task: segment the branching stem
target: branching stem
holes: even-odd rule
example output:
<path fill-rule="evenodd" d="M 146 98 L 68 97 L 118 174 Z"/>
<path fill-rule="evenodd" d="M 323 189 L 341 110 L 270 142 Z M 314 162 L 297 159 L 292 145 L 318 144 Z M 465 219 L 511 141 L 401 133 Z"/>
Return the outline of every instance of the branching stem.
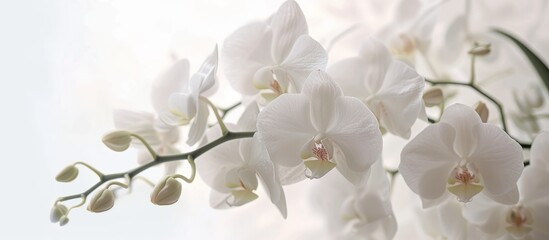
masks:
<path fill-rule="evenodd" d="M 235 132 L 227 131 L 223 136 L 193 151 L 181 154 L 175 155 L 161 156 L 157 155 L 154 160 L 146 164 L 140 166 L 129 171 L 105 175 L 101 175 L 99 181 L 87 190 L 81 193 L 67 196 L 61 197 L 56 202 L 60 202 L 78 198 L 86 198 L 90 194 L 96 189 L 105 183 L 115 179 L 130 177 L 128 178 L 131 179 L 135 177 L 140 173 L 154 166 L 164 163 L 168 162 L 181 160 L 194 159 L 208 151 L 213 148 L 225 142 L 236 139 L 245 138 L 252 138 L 255 132 Z M 195 173 L 192 174 L 190 179 L 194 179 Z"/>

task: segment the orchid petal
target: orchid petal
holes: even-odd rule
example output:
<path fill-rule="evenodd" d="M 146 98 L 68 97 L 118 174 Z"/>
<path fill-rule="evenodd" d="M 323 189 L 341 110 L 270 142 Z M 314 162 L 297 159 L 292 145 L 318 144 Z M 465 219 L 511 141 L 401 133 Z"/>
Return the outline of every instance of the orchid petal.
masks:
<path fill-rule="evenodd" d="M 445 109 L 444 113 L 440 121 L 446 123 L 450 125 L 455 128 L 456 138 L 454 144 L 454 148 L 457 154 L 462 157 L 465 158 L 469 157 L 475 149 L 475 146 L 477 146 L 477 139 L 474 134 L 473 130 L 475 126 L 482 123 L 482 122 L 478 114 L 471 108 L 462 104 L 455 104 Z"/>
<path fill-rule="evenodd" d="M 209 202 L 211 207 L 217 209 L 226 209 L 231 207 L 228 203 L 227 201 L 230 196 L 231 198 L 231 194 L 229 193 L 223 193 L 213 190 L 212 190 L 210 194 Z"/>
<path fill-rule="evenodd" d="M 202 64 L 197 72 L 192 76 L 189 84 L 189 88 L 190 92 L 195 93 L 203 93 L 210 89 L 214 86 L 215 82 L 217 68 L 218 62 L 218 49 L 216 44 L 213 52 L 206 58 Z"/>
<path fill-rule="evenodd" d="M 402 62 L 396 61 L 392 63 L 387 71 L 383 85 L 376 97 L 382 101 L 383 110 L 378 112 L 381 124 L 390 132 L 406 139 L 410 137 L 410 129 L 418 117 L 422 106 L 422 96 L 424 85 L 424 79 L 412 69 Z"/>
<path fill-rule="evenodd" d="M 307 79 L 303 87 L 302 91 L 309 99 L 311 110 L 310 112 L 312 123 L 316 130 L 322 133 L 328 129 L 334 122 L 333 120 L 336 115 L 335 112 L 335 103 L 337 98 L 344 96 L 341 89 L 324 71 L 313 71 Z"/>
<path fill-rule="evenodd" d="M 422 197 L 428 199 L 435 199 L 440 197 L 445 193 L 448 179 L 451 172 L 461 159 L 455 154 L 452 148 L 454 138 L 456 134 L 454 129 L 449 125 L 445 123 L 438 123 L 427 127 L 406 145 L 402 151 L 401 156 L 401 162 L 399 166 L 399 170 L 410 189 Z"/>
<path fill-rule="evenodd" d="M 221 67 L 224 74 L 231 85 L 235 90 L 245 95 L 251 95 L 256 94 L 258 90 L 253 86 L 252 81 L 257 70 L 263 67 L 275 65 L 271 57 L 270 48 L 272 33 L 264 22 L 254 22 L 240 28 L 233 33 L 224 41 L 221 53 Z"/>
<path fill-rule="evenodd" d="M 252 102 L 246 108 L 239 119 L 237 124 L 240 128 L 240 131 L 256 131 L 257 116 L 259 113 L 259 109 L 256 103 Z"/>
<path fill-rule="evenodd" d="M 261 140 L 265 143 L 272 161 L 283 166 L 294 167 L 302 163 L 299 155 L 301 147 L 314 136 L 316 132 L 310 124 L 309 103 L 307 96 L 292 94 L 284 94 L 279 97 L 269 104 L 259 113 L 257 121 L 257 127 L 258 131 L 261 135 Z"/>
<path fill-rule="evenodd" d="M 359 172 L 367 170 L 375 161 L 381 158 L 382 142 L 381 133 L 375 117 L 362 102 L 355 98 L 349 97 L 340 97 L 335 101 L 334 123 L 326 132 L 328 138 L 334 142 L 342 150 L 346 162 L 350 169 Z"/>
<path fill-rule="evenodd" d="M 376 94 L 382 86 L 384 81 L 386 72 L 390 65 L 393 60 L 387 48 L 379 41 L 373 38 L 369 38 L 363 45 L 359 52 L 359 56 L 363 58 L 368 67 L 366 70 L 366 74 L 365 78 L 366 82 L 366 86 L 370 94 Z"/>
<path fill-rule="evenodd" d="M 324 48 L 316 41 L 307 35 L 301 35 L 294 43 L 291 50 L 288 55 L 280 65 L 280 67 L 286 70 L 292 77 L 291 81 L 296 89 L 300 91 L 305 80 L 313 70 L 325 70 L 327 65 L 328 57 Z"/>
<path fill-rule="evenodd" d="M 230 170 L 238 168 L 244 165 L 244 164 L 238 151 L 234 151 L 239 147 L 239 141 L 230 141 L 217 146 L 209 151 L 200 156 L 196 160 L 197 171 L 201 178 L 207 185 L 220 192 L 228 192 L 227 188 L 225 185 L 225 176 Z M 217 129 L 211 129 L 210 131 L 219 130 Z"/>
<path fill-rule="evenodd" d="M 531 151 L 530 159 L 532 166 L 542 166 L 545 170 L 549 171 L 549 132 L 547 131 L 539 134 L 534 140 L 531 147 Z"/>
<path fill-rule="evenodd" d="M 193 123 L 191 124 L 188 136 L 187 143 L 190 147 L 191 146 L 197 143 L 204 135 L 207 125 L 208 121 L 209 111 L 207 103 L 204 101 L 199 101 L 199 104 L 197 114 L 193 121 Z"/>
<path fill-rule="evenodd" d="M 159 145 L 161 142 L 153 126 L 154 120 L 154 115 L 150 113 L 144 112 L 132 111 L 119 109 L 113 111 L 113 116 L 114 124 L 116 129 L 121 129 L 129 131 L 138 135 L 145 139 L 151 145 Z M 141 141 L 135 140 L 132 139 L 132 145 L 137 146 L 143 146 Z"/>
<path fill-rule="evenodd" d="M 524 168 L 522 154 L 522 149 L 518 143 L 507 135 L 503 130 L 495 126 L 487 124 L 478 124 L 472 129 L 473 136 L 478 142 L 475 150 L 470 157 L 470 161 L 474 163 L 482 177 L 485 189 L 490 195 L 499 196 L 510 192 L 514 188 Z M 518 201 L 518 195 L 516 200 Z"/>
<path fill-rule="evenodd" d="M 271 53 L 275 62 L 282 63 L 289 53 L 297 38 L 304 34 L 308 34 L 308 30 L 307 23 L 302 11 L 297 3 L 293 0 L 289 0 L 282 4 L 273 17 L 271 22 L 273 34 Z"/>
<path fill-rule="evenodd" d="M 262 183 L 270 198 L 272 203 L 276 205 L 285 219 L 287 215 L 286 203 L 284 193 L 281 184 L 274 166 L 270 159 L 264 144 L 259 139 L 259 135 L 255 134 L 252 140 L 247 139 L 241 142 L 241 149 L 247 149 L 243 151 L 242 150 L 244 159 L 246 160 L 250 168 L 256 171 Z"/>
<path fill-rule="evenodd" d="M 172 93 L 186 91 L 188 85 L 189 77 L 189 70 L 190 66 L 188 59 L 181 59 L 176 62 L 153 82 L 151 93 L 151 100 L 154 108 L 157 113 L 168 111 L 169 107 L 169 98 Z"/>
<path fill-rule="evenodd" d="M 185 120 L 189 121 L 194 118 L 197 112 L 198 99 L 194 99 L 196 98 L 192 94 L 186 93 L 175 93 L 170 95 L 169 102 L 170 108 L 170 112 L 177 116 L 178 116 Z"/>
<path fill-rule="evenodd" d="M 366 63 L 362 58 L 358 57 L 354 57 L 352 58 L 348 58 L 338 62 L 330 66 L 327 71 L 332 78 L 337 82 L 345 94 L 346 96 L 350 96 L 359 98 L 363 98 L 367 93 L 367 91 L 364 80 L 366 73 Z"/>

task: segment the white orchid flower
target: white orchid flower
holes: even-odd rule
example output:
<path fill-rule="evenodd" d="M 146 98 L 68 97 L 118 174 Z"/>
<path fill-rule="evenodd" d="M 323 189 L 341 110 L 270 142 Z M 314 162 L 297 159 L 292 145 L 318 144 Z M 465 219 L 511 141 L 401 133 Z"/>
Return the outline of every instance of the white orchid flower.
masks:
<path fill-rule="evenodd" d="M 218 52 L 217 45 L 212 53 L 202 64 L 198 71 L 190 78 L 186 91 L 173 93 L 169 96 L 168 105 L 168 111 L 164 111 L 160 116 L 161 120 L 168 125 L 172 126 L 187 125 L 192 121 L 187 141 L 187 145 L 193 145 L 199 141 L 203 136 L 207 126 L 207 122 L 209 114 L 208 104 L 208 100 L 202 97 L 203 94 L 214 87 L 215 83 L 218 60 Z"/>
<path fill-rule="evenodd" d="M 286 202 L 285 197 L 275 165 L 270 160 L 264 145 L 260 142 L 257 132 L 252 139 L 233 140 L 220 145 L 203 154 L 197 161 L 197 170 L 202 179 L 213 189 L 210 198 L 210 203 L 213 208 L 225 208 L 235 206 L 240 206 L 256 199 L 258 196 L 255 192 L 258 186 L 258 176 L 271 199 L 272 203 L 276 205 L 285 219 L 287 215 Z M 231 129 L 238 129 L 239 131 L 255 129 L 255 118 L 259 111 L 256 105 L 248 107 L 236 126 L 231 126 Z M 208 138 L 215 139 L 221 136 L 219 129 L 213 128 L 208 131 Z"/>
<path fill-rule="evenodd" d="M 310 178 L 320 178 L 335 167 L 351 182 L 358 185 L 365 178 L 370 167 L 381 156 L 382 144 L 381 133 L 375 117 L 367 107 L 356 98 L 344 96 L 340 87 L 325 72 L 315 71 L 306 79 L 301 94 L 285 94 L 277 98 L 263 109 L 258 116 L 257 128 L 274 163 L 286 167 L 299 167 L 304 164 L 307 169 L 304 174 Z"/>
<path fill-rule="evenodd" d="M 417 53 L 424 54 L 429 48 L 433 31 L 437 19 L 437 9 L 443 1 L 432 1 L 428 3 L 418 0 L 399 0 L 394 5 L 392 21 L 379 31 L 376 35 L 387 43 L 391 52 L 398 58 L 409 62 L 413 64 L 416 60 Z"/>
<path fill-rule="evenodd" d="M 372 38 L 366 41 L 361 50 L 358 57 L 349 58 L 336 63 L 329 68 L 328 72 L 341 86 L 345 94 L 351 96 L 361 99 L 375 115 L 379 121 L 381 126 L 391 133 L 404 138 L 409 138 L 411 133 L 411 128 L 418 117 L 423 107 L 422 97 L 424 85 L 424 79 L 411 68 L 404 63 L 393 59 L 385 46 L 380 42 Z"/>
<path fill-rule="evenodd" d="M 155 117 L 152 113 L 123 110 L 114 110 L 113 115 L 115 128 L 129 131 L 138 135 L 147 141 L 147 142 L 156 153 L 160 155 L 171 155 L 181 153 L 175 146 L 179 139 L 179 132 L 176 128 L 169 131 L 160 131 L 155 126 Z M 138 150 L 138 163 L 142 165 L 154 160 L 151 154 L 140 140 L 132 139 L 132 144 L 130 145 Z M 167 173 L 174 173 L 179 163 L 177 162 L 171 162 L 164 165 Z"/>
<path fill-rule="evenodd" d="M 544 132 L 537 137 L 532 144 L 531 153 L 531 166 L 527 167 L 518 182 L 520 195 L 520 199 L 518 203 L 512 206 L 504 205 L 494 202 L 487 198 L 479 198 L 479 200 L 467 205 L 464 210 L 464 214 L 467 219 L 485 233 L 491 239 L 549 239 L 549 214 L 549 188 L 546 187 L 549 180 L 549 152 L 547 148 L 549 141 L 549 132 Z"/>
<path fill-rule="evenodd" d="M 515 204 L 518 200 L 518 192 L 516 183 L 522 173 L 523 167 L 522 149 L 519 144 L 502 130 L 494 125 L 483 123 L 478 115 L 472 108 L 459 104 L 454 104 L 446 109 L 439 123 L 428 126 L 417 136 L 406 145 L 401 154 L 401 161 L 399 169 L 408 186 L 423 199 L 431 201 L 447 196 L 447 192 L 454 194 L 460 202 L 469 202 L 476 195 L 481 192 L 496 201 L 505 204 Z"/>
<path fill-rule="evenodd" d="M 289 91 L 300 92 L 303 83 L 311 71 L 320 69 L 325 70 L 327 62 L 327 54 L 323 47 L 308 35 L 308 29 L 306 20 L 298 4 L 292 0 L 287 0 L 268 20 L 261 22 L 254 22 L 244 26 L 232 33 L 224 42 L 221 57 L 223 72 L 234 89 L 244 95 L 255 95 L 261 90 L 264 99 L 271 100 L 279 95 Z"/>
<path fill-rule="evenodd" d="M 382 161 L 376 161 L 372 166 L 367 181 L 360 186 L 356 187 L 348 182 L 345 178 L 337 174 L 327 174 L 324 180 L 329 182 L 326 184 L 317 185 L 318 189 L 314 192 L 313 199 L 318 204 L 317 208 L 324 209 L 326 217 L 328 229 L 333 239 L 355 239 L 359 238 L 372 239 L 392 239 L 397 231 L 397 223 L 393 213 L 390 198 L 390 188 L 389 179 L 382 165 Z"/>

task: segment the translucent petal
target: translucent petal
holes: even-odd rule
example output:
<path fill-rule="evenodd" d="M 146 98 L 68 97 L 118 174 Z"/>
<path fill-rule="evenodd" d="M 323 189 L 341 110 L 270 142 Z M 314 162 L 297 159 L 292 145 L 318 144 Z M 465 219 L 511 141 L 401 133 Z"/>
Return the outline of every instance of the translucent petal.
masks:
<path fill-rule="evenodd" d="M 296 41 L 288 55 L 280 65 L 284 69 L 291 75 L 291 81 L 296 89 L 300 91 L 305 80 L 313 70 L 325 70 L 328 60 L 327 54 L 323 47 L 316 41 L 307 35 L 301 35 Z"/>
<path fill-rule="evenodd" d="M 445 109 L 444 113 L 440 121 L 446 123 L 450 125 L 455 128 L 456 138 L 454 144 L 454 148 L 457 154 L 462 157 L 465 158 L 469 157 L 475 149 L 478 140 L 477 139 L 473 132 L 475 126 L 482 123 L 479 116 L 472 108 L 462 104 L 454 104 L 449 107 Z"/>
<path fill-rule="evenodd" d="M 306 168 L 304 164 L 300 164 L 294 167 L 288 167 L 277 165 L 275 165 L 280 179 L 280 181 L 283 186 L 288 185 L 290 185 L 301 181 L 306 179 L 305 172 Z"/>
<path fill-rule="evenodd" d="M 253 22 L 238 29 L 225 39 L 221 53 L 221 68 L 223 73 L 233 88 L 237 91 L 245 95 L 251 95 L 256 94 L 258 90 L 253 85 L 252 80 L 257 70 L 263 67 L 275 65 L 272 59 L 270 50 L 272 33 L 264 22 Z"/>
<path fill-rule="evenodd" d="M 197 114 L 192 123 L 189 132 L 187 142 L 188 145 L 191 146 L 197 143 L 204 135 L 208 122 L 209 113 L 209 109 L 207 103 L 204 102 L 206 101 L 199 101 L 199 104 Z"/>
<path fill-rule="evenodd" d="M 259 108 L 256 102 L 251 102 L 246 108 L 239 119 L 237 125 L 240 126 L 240 130 L 243 131 L 256 131 L 257 127 L 256 126 L 257 120 L 257 116 L 259 113 Z"/>
<path fill-rule="evenodd" d="M 208 151 L 196 159 L 196 163 L 197 171 L 201 178 L 207 185 L 220 192 L 224 192 L 227 191 L 224 180 L 226 173 L 233 169 L 239 168 L 244 165 L 244 163 L 238 151 L 234 151 L 239 148 L 239 140 L 226 142 Z M 209 131 L 214 131 L 219 129 L 212 129 Z"/>
<path fill-rule="evenodd" d="M 129 131 L 138 135 L 144 138 L 151 145 L 159 145 L 161 142 L 154 128 L 154 115 L 150 113 L 144 112 L 118 109 L 113 111 L 113 116 L 114 124 L 116 129 L 121 129 Z M 132 139 L 132 145 L 137 146 L 143 146 L 140 140 Z"/>
<path fill-rule="evenodd" d="M 418 117 L 422 106 L 422 97 L 424 85 L 424 79 L 412 69 L 405 64 L 399 61 L 395 61 L 390 66 L 386 73 L 383 85 L 377 95 L 377 97 L 381 102 L 383 110 L 379 111 L 381 124 L 390 132 L 401 137 L 406 138 L 410 138 L 410 129 Z"/>
<path fill-rule="evenodd" d="M 271 25 L 273 33 L 273 38 L 271 50 L 271 53 L 276 63 L 282 63 L 287 56 L 298 37 L 308 33 L 307 23 L 302 11 L 297 3 L 293 0 L 289 0 L 282 4 L 281 6 L 271 19 Z"/>
<path fill-rule="evenodd" d="M 387 48 L 379 41 L 373 38 L 369 38 L 363 45 L 359 52 L 359 56 L 362 57 L 368 67 L 366 70 L 366 77 L 365 75 L 366 86 L 370 94 L 374 94 L 377 93 L 383 84 L 386 72 L 393 60 Z"/>
<path fill-rule="evenodd" d="M 307 96 L 311 107 L 310 116 L 313 125 L 318 132 L 323 133 L 334 124 L 334 119 L 336 116 L 335 108 L 336 100 L 343 95 L 341 88 L 323 71 L 315 71 L 310 74 L 305 83 L 302 90 L 303 94 Z M 364 105 L 363 108 L 367 108 Z"/>
<path fill-rule="evenodd" d="M 261 139 L 266 146 L 272 161 L 283 166 L 293 167 L 303 163 L 299 156 L 301 147 L 308 141 L 315 136 L 316 132 L 311 125 L 309 109 L 309 102 L 306 96 L 294 94 L 284 94 L 279 97 L 269 104 L 259 113 L 257 127 L 258 131 L 261 135 Z"/>
<path fill-rule="evenodd" d="M 161 113 L 168 110 L 169 106 L 169 98 L 172 93 L 179 92 L 183 92 L 187 90 L 189 77 L 189 71 L 190 65 L 188 59 L 181 59 L 176 61 L 172 66 L 163 73 L 153 82 L 151 92 L 151 100 L 154 108 L 157 113 Z"/>
<path fill-rule="evenodd" d="M 218 62 L 218 49 L 216 45 L 213 51 L 204 61 L 197 72 L 193 76 L 189 84 L 189 89 L 191 92 L 198 91 L 198 93 L 203 93 L 213 87 L 215 83 L 216 74 L 217 70 Z"/>
<path fill-rule="evenodd" d="M 533 141 L 530 153 L 530 159 L 532 166 L 539 166 L 549 171 L 549 132 L 545 130 L 545 132 L 540 133 Z"/>
<path fill-rule="evenodd" d="M 508 193 L 514 188 L 524 168 L 523 164 L 522 149 L 518 143 L 507 135 L 503 130 L 495 126 L 487 124 L 478 124 L 473 130 L 473 136 L 478 142 L 476 149 L 469 159 L 478 169 L 479 173 L 482 177 L 485 190 L 491 194 L 496 196 Z"/>
<path fill-rule="evenodd" d="M 246 144 L 247 151 L 241 151 L 250 168 L 255 170 L 270 198 L 272 203 L 276 205 L 285 219 L 287 215 L 286 203 L 284 193 L 277 173 L 275 170 L 274 164 L 270 161 L 267 151 L 263 143 L 260 142 L 258 134 L 256 134 L 251 141 L 242 141 L 241 148 Z"/>
<path fill-rule="evenodd" d="M 376 160 L 380 159 L 383 144 L 380 130 L 375 117 L 362 102 L 355 98 L 349 97 L 341 97 L 336 100 L 334 116 L 334 122 L 326 133 L 327 137 L 331 140 L 342 150 L 346 162 L 350 169 L 359 172 L 367 170 Z"/>
<path fill-rule="evenodd" d="M 189 93 L 175 93 L 171 94 L 169 100 L 170 112 L 184 119 L 188 119 L 189 120 L 195 117 L 197 111 L 198 103 L 198 99 L 195 98 L 195 96 Z"/>
<path fill-rule="evenodd" d="M 212 190 L 210 194 L 209 202 L 211 207 L 217 209 L 226 209 L 232 207 L 228 204 L 227 200 L 230 196 L 231 198 L 231 193 L 223 193 L 213 190 Z"/>
<path fill-rule="evenodd" d="M 402 151 L 401 156 L 401 162 L 399 166 L 399 170 L 410 189 L 422 197 L 428 199 L 435 199 L 441 197 L 446 190 L 447 180 L 451 172 L 461 159 L 455 154 L 452 148 L 455 132 L 451 126 L 445 123 L 438 123 L 427 127 L 406 145 Z"/>
<path fill-rule="evenodd" d="M 342 89 L 345 95 L 355 97 L 362 99 L 366 98 L 368 94 L 365 84 L 366 67 L 367 65 L 363 59 L 359 57 L 355 57 L 351 58 L 348 58 L 333 64 L 329 67 L 327 71 L 330 76 L 337 82 Z"/>

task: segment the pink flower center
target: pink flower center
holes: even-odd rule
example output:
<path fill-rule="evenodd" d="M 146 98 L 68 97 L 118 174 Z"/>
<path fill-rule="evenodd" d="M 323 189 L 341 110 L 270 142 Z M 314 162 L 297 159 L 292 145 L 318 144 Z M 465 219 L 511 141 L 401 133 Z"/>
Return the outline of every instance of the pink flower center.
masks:
<path fill-rule="evenodd" d="M 315 144 L 312 150 L 313 155 L 319 160 L 324 161 L 328 161 L 329 159 L 328 151 L 327 150 L 323 144 L 318 142 L 315 142 Z"/>

